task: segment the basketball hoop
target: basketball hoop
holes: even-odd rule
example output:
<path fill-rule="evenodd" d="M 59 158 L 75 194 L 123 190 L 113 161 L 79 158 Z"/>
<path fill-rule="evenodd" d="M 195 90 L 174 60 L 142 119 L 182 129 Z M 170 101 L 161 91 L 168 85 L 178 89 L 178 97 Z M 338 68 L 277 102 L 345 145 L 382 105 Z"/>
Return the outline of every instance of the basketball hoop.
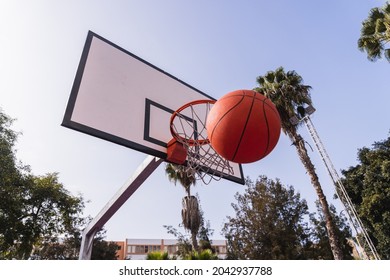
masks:
<path fill-rule="evenodd" d="M 206 184 L 210 183 L 212 179 L 219 180 L 226 174 L 231 175 L 235 172 L 227 160 L 221 157 L 212 147 L 208 138 L 206 127 L 206 122 L 208 114 L 212 106 L 217 101 L 211 100 L 197 100 L 188 103 L 176 110 L 172 115 L 170 121 L 170 129 L 173 139 L 167 144 L 167 161 L 185 166 L 187 176 L 194 176 L 196 179 L 201 180 Z"/>

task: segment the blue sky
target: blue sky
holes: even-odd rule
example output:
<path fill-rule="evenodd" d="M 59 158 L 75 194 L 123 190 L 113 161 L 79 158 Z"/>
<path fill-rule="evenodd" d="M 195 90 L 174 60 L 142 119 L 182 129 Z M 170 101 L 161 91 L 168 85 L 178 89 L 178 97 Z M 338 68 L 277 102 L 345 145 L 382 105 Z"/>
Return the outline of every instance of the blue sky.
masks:
<path fill-rule="evenodd" d="M 256 77 L 281 66 L 288 70 L 296 70 L 303 78 L 305 83 L 312 86 L 312 99 L 317 110 L 312 119 L 337 170 L 345 169 L 356 164 L 357 149 L 388 137 L 390 128 L 388 123 L 390 119 L 388 81 L 390 65 L 384 60 L 372 63 L 356 48 L 361 24 L 372 7 L 382 6 L 385 1 L 360 0 L 296 1 L 281 0 L 209 1 L 204 0 L 190 1 L 169 0 L 163 1 L 142 0 L 138 1 L 37 1 L 2 0 L 0 6 L 0 106 L 5 113 L 16 119 L 14 129 L 22 132 L 17 147 L 19 160 L 30 165 L 34 174 L 41 175 L 51 172 L 59 172 L 60 181 L 74 194 L 80 193 L 89 201 L 84 214 L 95 216 L 136 169 L 147 155 L 62 127 L 61 123 L 88 30 L 93 31 L 215 98 L 237 89 L 250 89 L 256 86 Z M 170 238 L 162 225 L 177 226 L 180 222 L 181 199 L 185 191 L 179 186 L 174 186 L 167 180 L 162 164 L 105 226 L 108 240 L 121 240 L 128 238 Z M 282 134 L 278 145 L 268 157 L 258 162 L 244 165 L 244 173 L 254 179 L 261 174 L 280 179 L 284 184 L 293 185 L 312 206 L 316 197 L 308 177 L 287 137 Z M 206 186 L 199 183 L 194 190 L 198 192 L 205 215 L 215 232 L 214 238 L 221 238 L 220 230 L 227 216 L 234 214 L 231 206 L 236 192 L 242 192 L 245 187 L 226 181 L 219 181 Z M 333 186 L 316 151 L 310 152 L 328 199 L 332 203 Z M 304 127 L 300 132 L 314 148 Z"/>

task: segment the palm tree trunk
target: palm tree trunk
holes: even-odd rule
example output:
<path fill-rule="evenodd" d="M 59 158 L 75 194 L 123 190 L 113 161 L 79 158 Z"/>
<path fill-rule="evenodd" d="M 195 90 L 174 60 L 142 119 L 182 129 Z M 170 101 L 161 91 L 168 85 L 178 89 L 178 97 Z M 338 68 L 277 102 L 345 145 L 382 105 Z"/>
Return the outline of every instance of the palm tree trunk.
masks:
<path fill-rule="evenodd" d="M 192 231 L 191 234 L 192 244 L 193 250 L 198 251 L 199 251 L 199 247 L 197 239 L 197 233 Z"/>
<path fill-rule="evenodd" d="M 191 235 L 192 244 L 193 250 L 198 251 L 199 246 L 198 245 L 197 239 L 197 235 L 199 231 L 200 223 L 200 215 L 198 201 L 196 197 L 194 196 L 186 196 L 185 198 L 184 196 L 182 203 L 183 207 L 182 212 L 182 220 L 184 228 L 185 228 L 190 231 Z"/>
<path fill-rule="evenodd" d="M 335 225 L 330 212 L 328 203 L 324 194 L 313 164 L 307 152 L 303 138 L 298 133 L 290 131 L 290 136 L 293 142 L 296 147 L 299 157 L 310 177 L 311 178 L 311 182 L 314 187 L 318 197 L 325 219 L 326 223 L 326 227 L 328 235 L 330 246 L 335 260 L 343 260 L 343 254 L 338 237 L 336 233 Z"/>

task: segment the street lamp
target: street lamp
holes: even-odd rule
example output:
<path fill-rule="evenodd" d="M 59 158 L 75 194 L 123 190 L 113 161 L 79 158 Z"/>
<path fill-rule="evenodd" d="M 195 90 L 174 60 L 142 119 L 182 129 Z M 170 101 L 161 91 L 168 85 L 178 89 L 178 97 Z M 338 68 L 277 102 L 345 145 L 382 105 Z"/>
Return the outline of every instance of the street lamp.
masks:
<path fill-rule="evenodd" d="M 307 116 L 309 116 L 315 112 L 317 110 L 311 105 L 306 106 L 308 107 L 303 108 L 303 106 L 298 106 L 297 111 L 301 118 L 298 118 L 298 115 L 296 115 L 292 116 L 289 120 L 291 124 L 296 125 L 301 121 Z"/>

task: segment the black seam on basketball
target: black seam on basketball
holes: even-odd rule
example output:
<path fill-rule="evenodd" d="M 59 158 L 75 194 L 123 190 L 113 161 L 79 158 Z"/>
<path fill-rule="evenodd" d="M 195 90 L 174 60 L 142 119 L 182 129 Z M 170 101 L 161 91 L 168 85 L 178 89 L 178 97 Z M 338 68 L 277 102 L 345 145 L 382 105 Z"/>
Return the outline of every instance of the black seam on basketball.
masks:
<path fill-rule="evenodd" d="M 242 99 L 238 102 L 231 108 L 227 111 L 220 117 L 218 121 L 214 126 L 214 127 L 210 135 L 209 136 L 209 140 L 212 141 L 213 135 L 215 130 L 218 126 L 219 124 L 226 115 L 240 104 L 243 100 L 245 96 L 246 95 L 241 95 Z"/>
<path fill-rule="evenodd" d="M 248 96 L 248 93 L 244 90 L 241 91 L 234 94 L 231 94 L 231 93 L 227 95 L 221 97 L 219 100 L 222 100 L 232 98 L 239 96 L 242 97 L 240 96 L 246 97 L 244 96 Z"/>
<path fill-rule="evenodd" d="M 232 156 L 232 161 L 234 161 L 236 156 L 242 140 L 250 117 L 251 115 L 251 114 L 255 99 L 255 95 L 253 95 L 252 98 L 252 103 L 248 114 L 246 120 L 245 124 L 241 132 L 240 140 L 239 141 L 236 147 L 236 150 L 233 157 Z M 247 96 L 246 94 L 242 96 Z"/>
<path fill-rule="evenodd" d="M 279 113 L 276 107 L 271 100 L 272 99 L 269 99 L 268 97 L 264 97 L 266 98 L 264 99 L 256 97 L 255 98 L 262 101 L 274 112 L 278 114 L 279 114 Z M 267 100 L 271 102 L 271 103 L 270 105 L 267 101 L 266 103 Z M 260 94 L 260 95 L 262 94 L 258 93 L 256 94 Z"/>
<path fill-rule="evenodd" d="M 269 125 L 266 112 L 265 109 L 265 103 L 267 103 L 263 101 L 263 111 L 264 117 L 267 127 L 267 145 L 265 150 L 263 154 L 263 158 L 267 153 L 269 148 L 270 138 L 270 132 Z"/>
<path fill-rule="evenodd" d="M 264 100 L 265 105 L 269 106 L 267 107 L 269 108 L 275 113 L 279 115 L 279 113 L 275 105 L 273 106 L 267 102 L 265 102 L 267 99 Z M 270 102 L 272 102 L 271 100 Z"/>

